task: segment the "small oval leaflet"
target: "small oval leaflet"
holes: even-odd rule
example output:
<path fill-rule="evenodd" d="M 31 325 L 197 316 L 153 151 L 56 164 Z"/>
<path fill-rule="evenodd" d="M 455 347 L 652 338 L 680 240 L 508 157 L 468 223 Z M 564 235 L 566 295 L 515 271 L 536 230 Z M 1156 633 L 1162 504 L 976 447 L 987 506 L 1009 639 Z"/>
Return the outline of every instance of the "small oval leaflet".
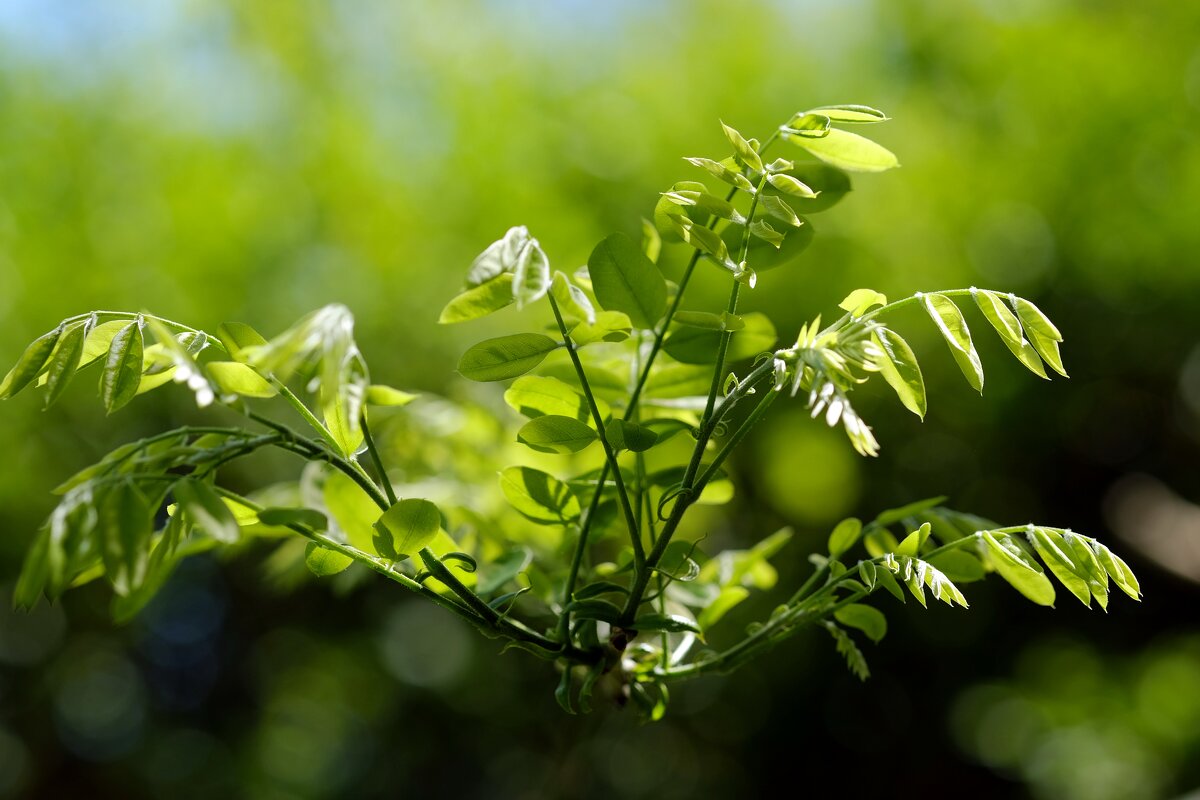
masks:
<path fill-rule="evenodd" d="M 473 346 L 464 353 L 458 364 L 458 372 L 468 379 L 483 382 L 497 381 L 518 376 L 531 370 L 543 361 L 549 353 L 562 345 L 558 342 L 542 334 L 524 333 L 488 339 Z"/>
<path fill-rule="evenodd" d="M 439 533 L 441 522 L 440 512 L 435 504 L 425 499 L 412 498 L 401 500 L 386 511 L 374 524 L 375 533 L 374 541 L 377 552 L 390 558 L 396 558 L 410 556 L 430 544 Z"/>
<path fill-rule="evenodd" d="M 597 433 L 589 426 L 571 417 L 556 415 L 548 415 L 532 419 L 521 428 L 517 437 L 520 442 L 540 452 L 564 454 L 577 452 L 587 447 L 598 438 Z"/>

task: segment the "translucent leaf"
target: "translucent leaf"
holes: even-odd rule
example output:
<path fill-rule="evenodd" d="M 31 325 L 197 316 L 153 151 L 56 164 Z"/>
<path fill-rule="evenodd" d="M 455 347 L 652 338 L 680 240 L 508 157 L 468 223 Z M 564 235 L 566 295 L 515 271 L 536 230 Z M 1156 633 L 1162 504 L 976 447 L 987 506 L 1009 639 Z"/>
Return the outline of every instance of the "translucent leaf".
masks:
<path fill-rule="evenodd" d="M 810 198 L 789 194 L 789 204 L 801 216 L 827 210 L 837 204 L 852 188 L 850 177 L 847 173 L 830 165 L 819 162 L 808 162 L 798 164 L 786 171 L 787 175 L 809 187 L 816 195 Z M 780 191 L 772 186 L 767 192 Z"/>
<path fill-rule="evenodd" d="M 874 362 L 883 378 L 892 388 L 903 405 L 922 420 L 927 410 L 926 391 L 921 370 L 914 353 L 905 340 L 891 329 L 881 327 L 872 332 L 872 340 L 879 349 L 879 355 Z"/>
<path fill-rule="evenodd" d="M 769 175 L 768 180 L 769 184 L 783 193 L 793 196 L 809 199 L 817 198 L 817 193 L 810 187 L 795 177 L 784 172 Z M 795 167 L 789 165 L 789 169 Z"/>
<path fill-rule="evenodd" d="M 984 377 L 981 363 L 972 341 L 966 322 L 957 306 L 948 297 L 938 294 L 924 294 L 922 298 L 922 302 L 947 344 L 954 358 L 967 381 L 977 391 L 982 392 Z"/>
<path fill-rule="evenodd" d="M 764 168 L 760 157 L 755 148 L 735 129 L 721 122 L 722 128 L 726 137 L 734 149 L 735 155 L 740 162 L 755 172 L 762 172 Z"/>
<path fill-rule="evenodd" d="M 470 380 L 485 382 L 502 380 L 522 375 L 537 366 L 551 352 L 562 345 L 558 342 L 542 334 L 522 333 L 489 339 L 473 346 L 464 353 L 458 364 L 458 372 Z"/>
<path fill-rule="evenodd" d="M 306 544 L 305 555 L 305 565 L 316 577 L 329 577 L 340 573 L 347 569 L 353 562 L 353 558 L 340 552 L 323 547 L 313 541 Z"/>
<path fill-rule="evenodd" d="M 1007 348 L 1029 369 L 1042 378 L 1048 378 L 1041 360 L 1032 345 L 1026 340 L 1022 333 L 1022 327 L 1016 316 L 994 292 L 972 288 L 972 295 L 984 316 L 996 331 Z"/>
<path fill-rule="evenodd" d="M 803 112 L 796 115 L 789 121 L 785 133 L 808 138 L 822 138 L 828 136 L 831 129 L 831 120 L 827 115 L 811 112 Z"/>
<path fill-rule="evenodd" d="M 1139 582 L 1127 564 L 1104 545 L 1097 541 L 1092 540 L 1091 545 L 1095 552 L 1098 560 L 1114 583 L 1125 593 L 1135 600 L 1140 600 L 1141 595 Z"/>
<path fill-rule="evenodd" d="M 855 289 L 840 302 L 838 307 L 848 312 L 854 317 L 859 317 L 875 306 L 887 305 L 887 296 L 872 289 Z"/>
<path fill-rule="evenodd" d="M 1060 356 L 1058 343 L 1062 341 L 1062 335 L 1045 314 L 1032 303 L 1010 294 L 1010 300 L 1034 348 L 1044 361 L 1062 376 L 1068 377 Z"/>
<path fill-rule="evenodd" d="M 1086 575 L 1064 550 L 1063 538 L 1055 532 L 1042 528 L 1031 528 L 1028 534 L 1030 542 L 1045 564 L 1065 588 L 1086 606 L 1090 607 L 1091 596 Z"/>
<path fill-rule="evenodd" d="M 843 607 L 837 610 L 834 615 L 836 620 L 843 625 L 860 630 L 869 638 L 877 643 L 883 639 L 887 631 L 887 621 L 885 615 L 874 607 L 863 604 L 855 603 Z"/>
<path fill-rule="evenodd" d="M 579 347 L 599 342 L 619 342 L 629 338 L 633 326 L 629 316 L 622 312 L 616 311 L 601 311 L 596 313 L 596 318 L 594 324 L 582 323 L 574 327 L 571 331 L 571 338 Z"/>
<path fill-rule="evenodd" d="M 544 472 L 528 467 L 509 467 L 500 472 L 500 485 L 505 498 L 516 511 L 535 523 L 541 524 L 566 525 L 578 518 L 581 512 L 579 503 L 567 484 Z"/>
<path fill-rule="evenodd" d="M 436 505 L 430 501 L 418 498 L 402 499 L 384 512 L 374 524 L 375 533 L 374 542 L 376 551 L 389 558 L 410 556 L 430 544 L 439 532 L 441 521 L 440 513 Z"/>
<path fill-rule="evenodd" d="M 747 192 L 752 192 L 755 186 L 739 171 L 732 169 L 718 161 L 706 158 L 685 158 L 686 161 L 707 171 L 711 174 L 725 182 Z"/>
<path fill-rule="evenodd" d="M 197 529 L 201 530 L 216 541 L 227 544 L 237 543 L 239 536 L 239 525 L 233 513 L 217 493 L 207 484 L 191 477 L 178 480 L 171 488 L 181 511 Z"/>
<path fill-rule="evenodd" d="M 798 227 L 802 225 L 802 221 L 790 204 L 779 196 L 763 194 L 759 200 L 760 207 L 767 213 L 793 227 Z"/>
<path fill-rule="evenodd" d="M 560 271 L 556 271 L 552 281 L 551 292 L 561 312 L 567 321 L 594 324 L 596 320 L 595 308 L 583 290 L 571 283 L 565 274 Z"/>
<path fill-rule="evenodd" d="M 831 557 L 836 558 L 848 551 L 857 541 L 862 531 L 862 522 L 856 518 L 847 518 L 838 523 L 829 536 L 827 547 Z"/>
<path fill-rule="evenodd" d="M 1033 602 L 1045 606 L 1052 606 L 1055 599 L 1055 589 L 1042 570 L 1041 566 L 1024 552 L 1010 535 L 998 535 L 986 530 L 981 536 L 987 547 L 992 566 L 1008 583 Z"/>
<path fill-rule="evenodd" d="M 479 285 L 467 288 L 450 300 L 440 313 L 438 320 L 439 324 L 453 324 L 481 318 L 508 306 L 514 302 L 513 277 L 512 273 L 503 273 Z"/>
<path fill-rule="evenodd" d="M 100 395 L 108 413 L 112 413 L 125 405 L 135 397 L 140 384 L 144 360 L 142 326 L 136 321 L 123 326 L 112 338 L 100 380 Z"/>
<path fill-rule="evenodd" d="M 919 554 L 921 547 L 927 539 L 930 533 L 931 527 L 929 523 L 924 523 L 918 530 L 910 532 L 900 543 L 895 550 L 895 554 L 915 557 Z"/>
<path fill-rule="evenodd" d="M 513 580 L 525 570 L 532 561 L 533 553 L 528 547 L 520 546 L 508 550 L 484 566 L 483 575 L 479 580 L 477 587 L 478 592 L 485 595 L 491 594 Z"/>
<path fill-rule="evenodd" d="M 219 361 L 206 364 L 205 369 L 211 381 L 224 396 L 240 396 L 256 398 L 269 398 L 278 394 L 277 389 L 252 368 L 246 364 L 234 361 Z"/>
<path fill-rule="evenodd" d="M 1078 569 L 1078 573 L 1086 582 L 1089 590 L 1102 609 L 1107 609 L 1108 604 L 1109 584 L 1107 572 L 1100 563 L 1092 549 L 1084 538 L 1070 531 L 1062 531 L 1061 535 L 1064 549 Z"/>
<path fill-rule="evenodd" d="M 0 400 L 12 397 L 40 375 L 63 333 L 63 327 L 60 326 L 38 338 L 28 345 L 16 363 L 0 383 Z"/>
<path fill-rule="evenodd" d="M 610 421 L 605 428 L 605 438 L 615 450 L 628 450 L 634 452 L 643 452 L 654 446 L 658 438 L 654 431 L 644 426 L 618 418 Z"/>
<path fill-rule="evenodd" d="M 367 388 L 366 397 L 366 403 L 373 406 L 388 407 L 401 407 L 407 405 L 419 397 L 419 395 L 381 384 L 372 384 Z"/>
<path fill-rule="evenodd" d="M 665 311 L 667 296 L 666 283 L 658 269 L 646 256 L 635 242 L 623 233 L 614 233 L 598 244 L 588 259 L 588 268 L 597 300 L 604 309 L 624 312 L 638 328 L 652 329 Z"/>
<path fill-rule="evenodd" d="M 108 355 L 112 341 L 116 334 L 128 325 L 130 321 L 126 319 L 119 319 L 97 324 L 92 327 L 85 339 L 83 352 L 80 363 L 80 369 Z"/>
<path fill-rule="evenodd" d="M 684 215 L 670 215 L 669 219 L 682 240 L 709 256 L 719 264 L 724 265 L 729 259 L 730 248 L 720 235 L 707 227 L 694 221 Z M 737 234 L 740 242 L 740 226 L 730 226 L 730 230 Z"/>
<path fill-rule="evenodd" d="M 504 394 L 504 400 L 512 409 L 529 418 L 551 415 L 569 417 L 589 425 L 593 422 L 589 406 L 583 395 L 572 386 L 557 378 L 542 376 L 526 375 L 517 379 Z M 607 418 L 611 412 L 607 404 L 600 400 L 596 400 L 602 418 Z"/>
<path fill-rule="evenodd" d="M 643 218 L 642 223 L 642 249 L 646 256 L 653 262 L 657 263 L 661 252 L 662 240 L 658 230 L 651 221 Z"/>
<path fill-rule="evenodd" d="M 717 331 L 735 331 L 743 329 L 746 323 L 742 317 L 724 312 L 717 314 L 706 312 L 682 310 L 676 312 L 672 319 L 675 324 Z"/>
<path fill-rule="evenodd" d="M 781 247 L 784 240 L 784 235 L 771 226 L 769 223 L 763 220 L 756 220 L 748 226 L 751 234 L 777 248 Z"/>
<path fill-rule="evenodd" d="M 731 610 L 747 598 L 750 594 L 749 590 L 739 585 L 724 587 L 714 600 L 702 609 L 697 618 L 697 623 L 701 630 L 707 632 Z"/>
<path fill-rule="evenodd" d="M 248 325 L 236 322 L 226 322 L 218 326 L 217 336 L 226 349 L 230 357 L 236 361 L 243 362 L 247 359 L 243 352 L 246 348 L 266 346 L 267 342 L 255 329 Z"/>
<path fill-rule="evenodd" d="M 899 163 L 895 155 L 888 149 L 867 138 L 832 127 L 824 137 L 816 138 L 784 132 L 783 139 L 804 149 L 821 160 L 838 168 L 853 172 L 879 172 L 898 167 Z"/>
<path fill-rule="evenodd" d="M 540 452 L 563 454 L 577 452 L 587 447 L 598 438 L 596 431 L 587 425 L 571 417 L 556 415 L 547 415 L 532 419 L 518 431 L 518 441 Z"/>
<path fill-rule="evenodd" d="M 693 619 L 677 614 L 648 613 L 637 617 L 633 624 L 632 628 L 640 632 L 660 631 L 671 633 L 680 633 L 684 632 L 701 633 L 701 629 Z"/>
<path fill-rule="evenodd" d="M 879 513 L 872 523 L 878 526 L 888 526 L 926 510 L 942 504 L 947 500 L 947 496 L 937 496 L 916 501 L 897 508 L 889 509 Z"/>
<path fill-rule="evenodd" d="M 882 111 L 863 105 L 848 104 L 850 105 L 839 105 L 825 106 L 813 109 L 806 113 L 823 115 L 834 121 L 846 123 L 876 123 L 885 121 L 889 119 Z"/>
<path fill-rule="evenodd" d="M 524 226 L 516 226 L 509 229 L 503 237 L 490 245 L 474 260 L 469 269 L 466 281 L 467 288 L 477 287 L 490 281 L 505 273 L 512 273 L 516 268 L 518 260 L 530 241 L 528 229 Z"/>
<path fill-rule="evenodd" d="M 379 518 L 381 511 L 379 507 L 357 483 L 340 471 L 333 471 L 326 475 L 321 490 L 322 500 L 337 526 L 355 548 L 368 553 L 375 553 L 373 524 Z"/>

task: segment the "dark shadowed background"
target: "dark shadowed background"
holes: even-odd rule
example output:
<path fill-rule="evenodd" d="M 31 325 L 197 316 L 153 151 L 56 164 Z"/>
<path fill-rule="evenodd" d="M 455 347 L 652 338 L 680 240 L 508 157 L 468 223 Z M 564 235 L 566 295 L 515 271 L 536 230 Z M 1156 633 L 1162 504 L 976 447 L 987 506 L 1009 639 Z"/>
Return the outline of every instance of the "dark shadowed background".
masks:
<path fill-rule="evenodd" d="M 528 224 L 558 266 L 582 264 L 596 241 L 616 229 L 635 233 L 661 190 L 694 174 L 680 156 L 725 154 L 718 118 L 760 138 L 795 111 L 825 103 L 868 102 L 895 118 L 870 132 L 900 155 L 902 170 L 857 178 L 852 196 L 818 221 L 817 241 L 795 266 L 766 275 L 744 305 L 770 313 L 784 337 L 861 285 L 893 295 L 976 284 L 1015 291 L 1036 301 L 1061 327 L 1070 381 L 1040 382 L 1007 356 L 994 336 L 978 336 L 989 383 L 982 399 L 966 386 L 932 330 L 915 315 L 903 328 L 921 357 L 932 402 L 923 425 L 873 386 L 860 402 L 884 449 L 876 460 L 858 458 L 840 434 L 808 421 L 800 404 L 781 404 L 739 455 L 737 500 L 723 520 L 736 544 L 788 523 L 800 534 L 778 560 L 784 584 L 800 579 L 833 522 L 934 494 L 1010 525 L 1032 519 L 1098 536 L 1128 555 L 1147 595 L 1141 605 L 1115 599 L 1107 615 L 1062 598 L 1056 612 L 1032 606 L 998 581 L 970 587 L 971 611 L 889 607 L 893 633 L 866 652 L 875 676 L 863 685 L 847 673 L 825 637 L 800 636 L 737 675 L 678 687 L 666 722 L 639 728 L 627 712 L 567 718 L 553 702 L 553 668 L 480 638 L 457 621 L 377 580 L 340 592 L 313 581 L 291 588 L 264 571 L 264 553 L 187 562 L 159 600 L 131 625 L 114 628 L 99 584 L 24 616 L 0 601 L 0 797 L 480 797 L 744 797 L 821 778 L 856 796 L 885 791 L 908 797 L 1170 798 L 1200 787 L 1200 410 L 1200 10 L 1191 2 L 711 0 L 281 3 L 198 0 L 105 4 L 6 0 L 0 13 L 0 362 L 64 317 L 95 308 L 146 309 L 205 328 L 236 318 L 271 334 L 328 301 L 348 304 L 377 379 L 435 396 L 483 399 L 496 387 L 467 387 L 451 370 L 462 348 L 512 320 L 438 329 L 435 317 L 477 252 L 514 224 Z M 106 420 L 93 392 L 78 384 L 48 413 L 26 394 L 0 406 L 0 594 L 9 595 L 25 545 L 54 502 L 49 489 L 120 442 L 200 415 L 179 392 L 144 397 Z M 696 286 L 718 305 L 727 288 L 715 279 Z M 292 464 L 266 461 L 253 468 L 283 478 Z"/>

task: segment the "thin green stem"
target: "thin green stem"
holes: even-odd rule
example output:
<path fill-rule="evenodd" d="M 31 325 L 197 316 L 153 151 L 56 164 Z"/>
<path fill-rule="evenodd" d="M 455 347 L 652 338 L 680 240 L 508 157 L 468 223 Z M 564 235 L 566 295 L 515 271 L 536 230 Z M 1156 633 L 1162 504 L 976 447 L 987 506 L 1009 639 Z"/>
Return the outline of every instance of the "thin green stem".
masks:
<path fill-rule="evenodd" d="M 935 292 L 922 292 L 885 305 L 875 309 L 858 318 L 860 322 L 868 321 L 884 314 L 888 314 L 905 307 L 917 304 L 928 294 L 938 294 L 950 297 L 957 297 L 970 296 L 979 289 L 965 288 L 967 289 L 954 289 Z M 1008 292 L 995 292 L 1003 296 L 1007 296 Z"/>
<path fill-rule="evenodd" d="M 366 446 L 390 504 L 394 506 L 397 502 L 397 497 L 375 443 L 368 424 L 367 416 L 365 410 L 361 415 L 361 426 Z"/>
<path fill-rule="evenodd" d="M 773 387 L 767 389 L 759 403 L 730 437 L 725 442 L 714 458 L 707 466 L 695 482 L 696 491 L 702 491 L 715 474 L 717 470 L 733 451 L 743 440 L 750 430 L 765 414 L 779 393 Z"/>
<path fill-rule="evenodd" d="M 341 446 L 328 429 L 308 408 L 292 390 L 284 383 L 272 375 L 269 379 L 273 386 L 278 390 L 280 394 L 334 452 L 341 452 Z"/>
<path fill-rule="evenodd" d="M 557 323 L 564 338 L 564 343 L 577 375 L 596 428 L 599 440 L 605 453 L 606 459 L 612 473 L 626 521 L 634 554 L 635 569 L 639 569 L 645 559 L 639 527 L 620 470 L 616 452 L 609 442 L 605 431 L 604 420 L 593 394 L 575 344 L 571 338 L 555 299 L 552 294 L 547 294 Z"/>

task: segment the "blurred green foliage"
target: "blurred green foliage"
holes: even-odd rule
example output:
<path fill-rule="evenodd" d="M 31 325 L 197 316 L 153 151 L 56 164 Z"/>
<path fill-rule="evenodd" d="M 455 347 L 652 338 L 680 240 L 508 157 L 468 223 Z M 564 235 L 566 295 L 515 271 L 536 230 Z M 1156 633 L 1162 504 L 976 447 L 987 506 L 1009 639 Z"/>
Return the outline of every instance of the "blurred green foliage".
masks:
<path fill-rule="evenodd" d="M 1150 471 L 1189 498 L 1200 498 L 1200 411 L 1179 369 L 1197 345 L 1200 160 L 1200 13 L 1192 3 L 1029 0 L 807 2 L 454 0 L 437 4 L 232 3 L 206 0 L 98 5 L 18 0 L 0 5 L 0 348 L 5 360 L 60 318 L 91 308 L 145 308 L 207 328 L 238 318 L 269 332 L 325 302 L 346 302 L 380 381 L 499 404 L 498 392 L 465 386 L 450 371 L 462 347 L 490 329 L 435 330 L 435 317 L 473 255 L 512 224 L 530 224 L 556 264 L 582 263 L 595 242 L 615 229 L 634 232 L 660 192 L 692 169 L 676 158 L 720 147 L 719 117 L 752 134 L 801 107 L 859 98 L 895 116 L 879 138 L 901 156 L 902 171 L 857 185 L 799 264 L 809 294 L 798 296 L 788 270 L 765 274 L 746 308 L 769 311 L 783 336 L 860 285 L 901 296 L 920 286 L 1000 285 L 1032 298 L 1060 324 L 1071 381 L 1040 384 L 990 342 L 997 378 L 984 402 L 972 397 L 949 357 L 924 361 L 933 404 L 923 426 L 886 398 L 861 403 L 884 448 L 879 460 L 858 460 L 831 432 L 780 413 L 746 448 L 741 491 L 774 509 L 775 519 L 738 518 L 749 530 L 792 521 L 814 543 L 836 517 L 939 492 L 990 517 L 1035 518 L 1101 534 L 1101 495 L 1120 474 Z M 687 797 L 699 791 L 750 793 L 773 775 L 792 775 L 798 752 L 830 766 L 864 755 L 908 760 L 912 792 L 969 786 L 976 797 L 1021 795 L 1024 790 L 947 756 L 945 717 L 953 688 L 1056 655 L 1054 646 L 1014 656 L 1038 628 L 1081 625 L 1081 609 L 1057 621 L 981 597 L 971 623 L 915 622 L 921 655 L 879 647 L 873 684 L 847 689 L 835 661 L 789 644 L 773 666 L 725 688 L 697 684 L 675 700 L 681 720 L 633 732 L 619 717 L 595 725 L 541 721 L 555 710 L 511 665 L 468 637 L 457 650 L 451 624 L 373 587 L 338 598 L 322 586 L 285 599 L 263 593 L 261 565 L 250 559 L 182 576 L 175 596 L 129 628 L 112 630 L 87 593 L 32 623 L 5 616 L 0 633 L 0 793 L 196 796 L 307 797 L 386 794 L 400 784 L 503 797 L 528 793 Z M 190 400 L 140 399 L 103 425 L 91 393 L 75 389 L 46 414 L 24 397 L 0 415 L 0 578 L 16 575 L 17 555 L 53 502 L 46 489 L 123 440 L 191 417 Z M 1192 625 L 1195 590 L 1142 570 L 1148 602 L 1085 630 L 1098 657 Z M 1194 788 L 1197 742 L 1121 728 L 1154 765 L 1163 793 Z M 399 644 L 422 629 L 459 660 L 436 671 Z M 804 455 L 842 448 L 837 474 L 806 475 Z M 984 761 L 1038 787 L 1033 768 Z M 871 731 L 845 719 L 888 709 Z M 911 340 L 917 352 L 939 352 L 930 331 Z M 714 520 L 713 537 L 736 544 L 739 532 Z M 725 294 L 717 279 L 694 290 Z M 891 782 L 859 773 L 863 787 Z M 258 462 L 256 475 L 289 466 Z"/>

